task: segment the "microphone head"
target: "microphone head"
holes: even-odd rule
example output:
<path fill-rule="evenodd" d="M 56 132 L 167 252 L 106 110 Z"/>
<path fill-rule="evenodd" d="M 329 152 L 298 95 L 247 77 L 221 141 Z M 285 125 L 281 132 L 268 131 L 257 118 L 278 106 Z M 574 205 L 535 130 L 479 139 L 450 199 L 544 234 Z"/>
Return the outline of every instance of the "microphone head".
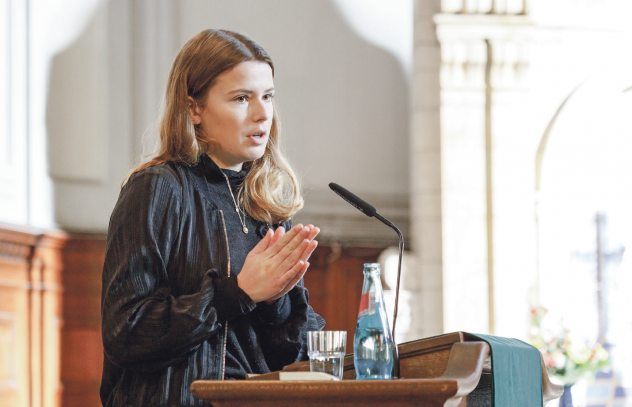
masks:
<path fill-rule="evenodd" d="M 329 184 L 330 189 L 331 189 L 346 201 L 369 217 L 373 217 L 377 210 L 371 205 L 354 194 L 339 185 L 334 183 Z"/>

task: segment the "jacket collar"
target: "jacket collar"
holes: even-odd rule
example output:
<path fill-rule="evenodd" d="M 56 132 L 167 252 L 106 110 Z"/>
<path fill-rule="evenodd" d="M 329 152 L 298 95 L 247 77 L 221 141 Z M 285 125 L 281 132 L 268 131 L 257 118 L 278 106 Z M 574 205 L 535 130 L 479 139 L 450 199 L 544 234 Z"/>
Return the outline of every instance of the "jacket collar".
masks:
<path fill-rule="evenodd" d="M 249 166 L 245 164 L 241 171 L 235 171 L 226 169 L 222 170 L 207 154 L 203 154 L 200 158 L 198 166 L 200 166 L 208 180 L 213 182 L 218 181 L 225 181 L 225 178 L 223 174 L 225 174 L 231 182 L 231 184 L 240 184 L 247 175 Z"/>

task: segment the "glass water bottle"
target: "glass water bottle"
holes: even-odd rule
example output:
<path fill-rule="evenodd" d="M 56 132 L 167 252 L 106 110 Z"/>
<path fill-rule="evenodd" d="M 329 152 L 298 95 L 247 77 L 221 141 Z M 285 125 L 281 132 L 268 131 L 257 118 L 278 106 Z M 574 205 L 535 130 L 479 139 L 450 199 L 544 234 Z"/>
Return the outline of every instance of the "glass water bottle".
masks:
<path fill-rule="evenodd" d="M 354 340 L 354 361 L 357 380 L 376 380 L 391 379 L 393 364 L 393 341 L 386 313 L 380 276 L 380 265 L 376 263 L 366 263 L 363 270 L 364 280 L 360 305 Z"/>

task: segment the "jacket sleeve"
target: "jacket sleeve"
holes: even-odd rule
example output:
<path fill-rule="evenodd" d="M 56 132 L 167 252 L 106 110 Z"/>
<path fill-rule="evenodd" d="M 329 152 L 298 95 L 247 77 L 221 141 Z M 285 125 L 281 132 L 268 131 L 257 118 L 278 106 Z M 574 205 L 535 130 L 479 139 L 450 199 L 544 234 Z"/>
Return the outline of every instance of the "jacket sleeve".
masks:
<path fill-rule="evenodd" d="M 171 291 L 170 276 L 185 272 L 177 261 L 169 261 L 178 248 L 183 196 L 181 183 L 174 172 L 158 165 L 133 175 L 122 190 L 110 221 L 102 284 L 102 335 L 105 353 L 112 363 L 123 368 L 147 371 L 159 370 L 184 360 L 206 339 L 218 333 L 223 322 L 252 311 L 256 304 L 239 288 L 235 277 L 221 277 L 218 269 L 210 269 L 205 272 L 198 292 L 188 295 L 174 296 Z"/>
<path fill-rule="evenodd" d="M 307 331 L 322 330 L 325 325 L 325 321 L 320 315 L 316 314 L 309 304 L 309 294 L 302 280 L 286 295 L 289 303 L 290 313 L 283 323 L 278 325 L 265 325 L 261 327 L 264 356 L 271 371 L 280 370 L 286 365 L 307 359 Z"/>

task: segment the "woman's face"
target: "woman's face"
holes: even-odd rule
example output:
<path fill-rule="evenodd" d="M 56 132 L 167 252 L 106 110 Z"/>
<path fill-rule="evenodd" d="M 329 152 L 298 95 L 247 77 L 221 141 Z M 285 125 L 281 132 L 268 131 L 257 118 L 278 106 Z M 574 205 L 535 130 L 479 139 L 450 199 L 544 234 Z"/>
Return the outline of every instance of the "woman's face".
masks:
<path fill-rule="evenodd" d="M 272 122 L 274 86 L 271 67 L 266 63 L 255 61 L 247 61 L 241 63 L 234 68 L 219 75 L 209 91 L 204 108 L 197 107 L 190 97 L 190 105 L 193 122 L 200 125 L 203 135 L 208 139 L 213 141 L 209 154 L 219 167 L 240 171 L 244 162 L 252 161 L 263 156 L 268 140 Z"/>

